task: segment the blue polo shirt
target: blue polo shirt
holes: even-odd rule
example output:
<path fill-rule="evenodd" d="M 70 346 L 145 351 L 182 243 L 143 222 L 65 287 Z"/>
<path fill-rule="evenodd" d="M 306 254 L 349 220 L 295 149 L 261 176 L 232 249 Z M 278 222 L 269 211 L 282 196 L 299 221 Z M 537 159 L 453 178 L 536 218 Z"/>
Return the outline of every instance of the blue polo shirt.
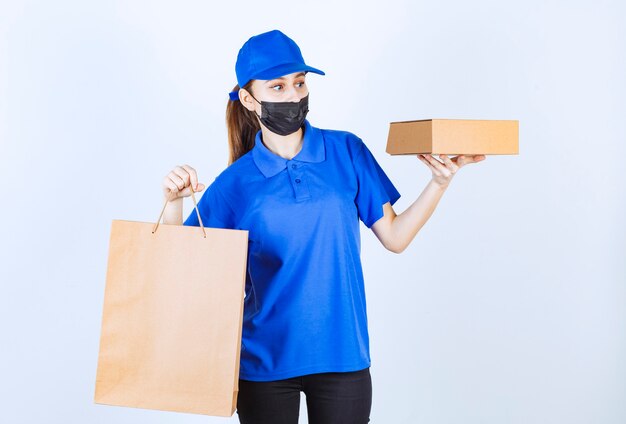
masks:
<path fill-rule="evenodd" d="M 246 380 L 268 381 L 315 373 L 356 371 L 371 366 L 364 283 L 360 253 L 360 219 L 368 228 L 383 216 L 383 205 L 387 202 L 395 203 L 401 196 L 362 140 L 351 132 L 316 128 L 305 119 L 302 149 L 292 160 L 285 159 L 272 152 L 263 144 L 260 130 L 256 133 L 255 146 L 220 173 L 206 189 L 197 204 L 204 226 L 248 230 L 249 238 L 239 377 Z M 183 224 L 200 226 L 193 209 Z"/>

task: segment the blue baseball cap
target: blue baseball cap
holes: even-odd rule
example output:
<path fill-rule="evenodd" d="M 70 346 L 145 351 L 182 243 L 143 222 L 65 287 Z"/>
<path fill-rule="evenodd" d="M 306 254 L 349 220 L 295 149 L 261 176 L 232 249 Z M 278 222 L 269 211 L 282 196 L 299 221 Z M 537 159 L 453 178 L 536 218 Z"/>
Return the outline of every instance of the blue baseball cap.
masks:
<path fill-rule="evenodd" d="M 240 88 L 253 79 L 269 80 L 299 71 L 310 72 L 325 75 L 323 71 L 307 65 L 305 63 L 299 47 L 294 41 L 279 30 L 272 30 L 249 38 L 239 51 L 235 68 L 238 84 Z M 235 101 L 239 100 L 238 90 L 229 93 L 230 100 Z"/>

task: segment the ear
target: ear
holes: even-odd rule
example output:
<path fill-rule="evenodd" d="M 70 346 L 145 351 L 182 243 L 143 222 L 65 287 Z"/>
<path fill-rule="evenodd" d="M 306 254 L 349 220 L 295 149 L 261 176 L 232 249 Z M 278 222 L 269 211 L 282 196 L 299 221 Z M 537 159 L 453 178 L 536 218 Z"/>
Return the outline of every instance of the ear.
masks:
<path fill-rule="evenodd" d="M 239 93 L 239 99 L 243 106 L 247 109 L 252 112 L 256 109 L 254 104 L 255 102 L 250 93 L 245 89 L 240 89 L 238 95 Z"/>

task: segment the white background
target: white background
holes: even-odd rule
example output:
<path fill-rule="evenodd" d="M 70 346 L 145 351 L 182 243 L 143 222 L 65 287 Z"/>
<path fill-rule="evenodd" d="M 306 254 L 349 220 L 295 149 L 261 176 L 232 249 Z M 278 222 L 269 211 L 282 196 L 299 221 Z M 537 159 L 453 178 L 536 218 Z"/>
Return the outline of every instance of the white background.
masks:
<path fill-rule="evenodd" d="M 194 165 L 206 185 L 225 167 L 228 153 L 224 117 L 227 95 L 236 83 L 234 68 L 239 47 L 252 35 L 278 28 L 299 43 L 306 62 L 327 72 L 325 76 L 309 74 L 310 122 L 317 127 L 352 131 L 365 141 L 403 196 L 394 207 L 399 214 L 416 199 L 432 174 L 416 157 L 392 157 L 384 152 L 389 122 L 424 118 L 517 119 L 520 123 L 520 155 L 493 156 L 459 171 L 428 223 L 400 256 L 386 251 L 364 224 L 362 247 L 370 328 L 373 388 L 372 423 L 626 423 L 626 189 L 624 181 L 626 94 L 626 12 L 619 1 L 472 1 L 298 2 L 0 1 L 0 182 L 1 186 L 0 315 L 0 421 L 10 423 L 178 423 L 237 422 L 236 416 L 224 418 L 98 405 L 93 400 L 110 226 L 113 218 L 155 222 L 162 207 L 161 179 L 178 163 Z M 307 415 L 303 395 L 301 423 Z M 185 200 L 185 218 L 193 202 Z"/>

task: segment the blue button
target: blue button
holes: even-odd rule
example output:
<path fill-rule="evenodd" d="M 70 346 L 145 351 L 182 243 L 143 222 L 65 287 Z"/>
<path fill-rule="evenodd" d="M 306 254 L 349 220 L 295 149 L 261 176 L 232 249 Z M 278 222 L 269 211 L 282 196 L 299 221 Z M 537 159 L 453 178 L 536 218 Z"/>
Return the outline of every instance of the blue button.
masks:
<path fill-rule="evenodd" d="M 296 164 L 292 164 L 292 169 L 296 169 L 297 167 L 297 165 Z"/>
<path fill-rule="evenodd" d="M 302 181 L 299 179 L 300 178 L 296 179 L 295 180 L 296 183 L 300 183 Z"/>

